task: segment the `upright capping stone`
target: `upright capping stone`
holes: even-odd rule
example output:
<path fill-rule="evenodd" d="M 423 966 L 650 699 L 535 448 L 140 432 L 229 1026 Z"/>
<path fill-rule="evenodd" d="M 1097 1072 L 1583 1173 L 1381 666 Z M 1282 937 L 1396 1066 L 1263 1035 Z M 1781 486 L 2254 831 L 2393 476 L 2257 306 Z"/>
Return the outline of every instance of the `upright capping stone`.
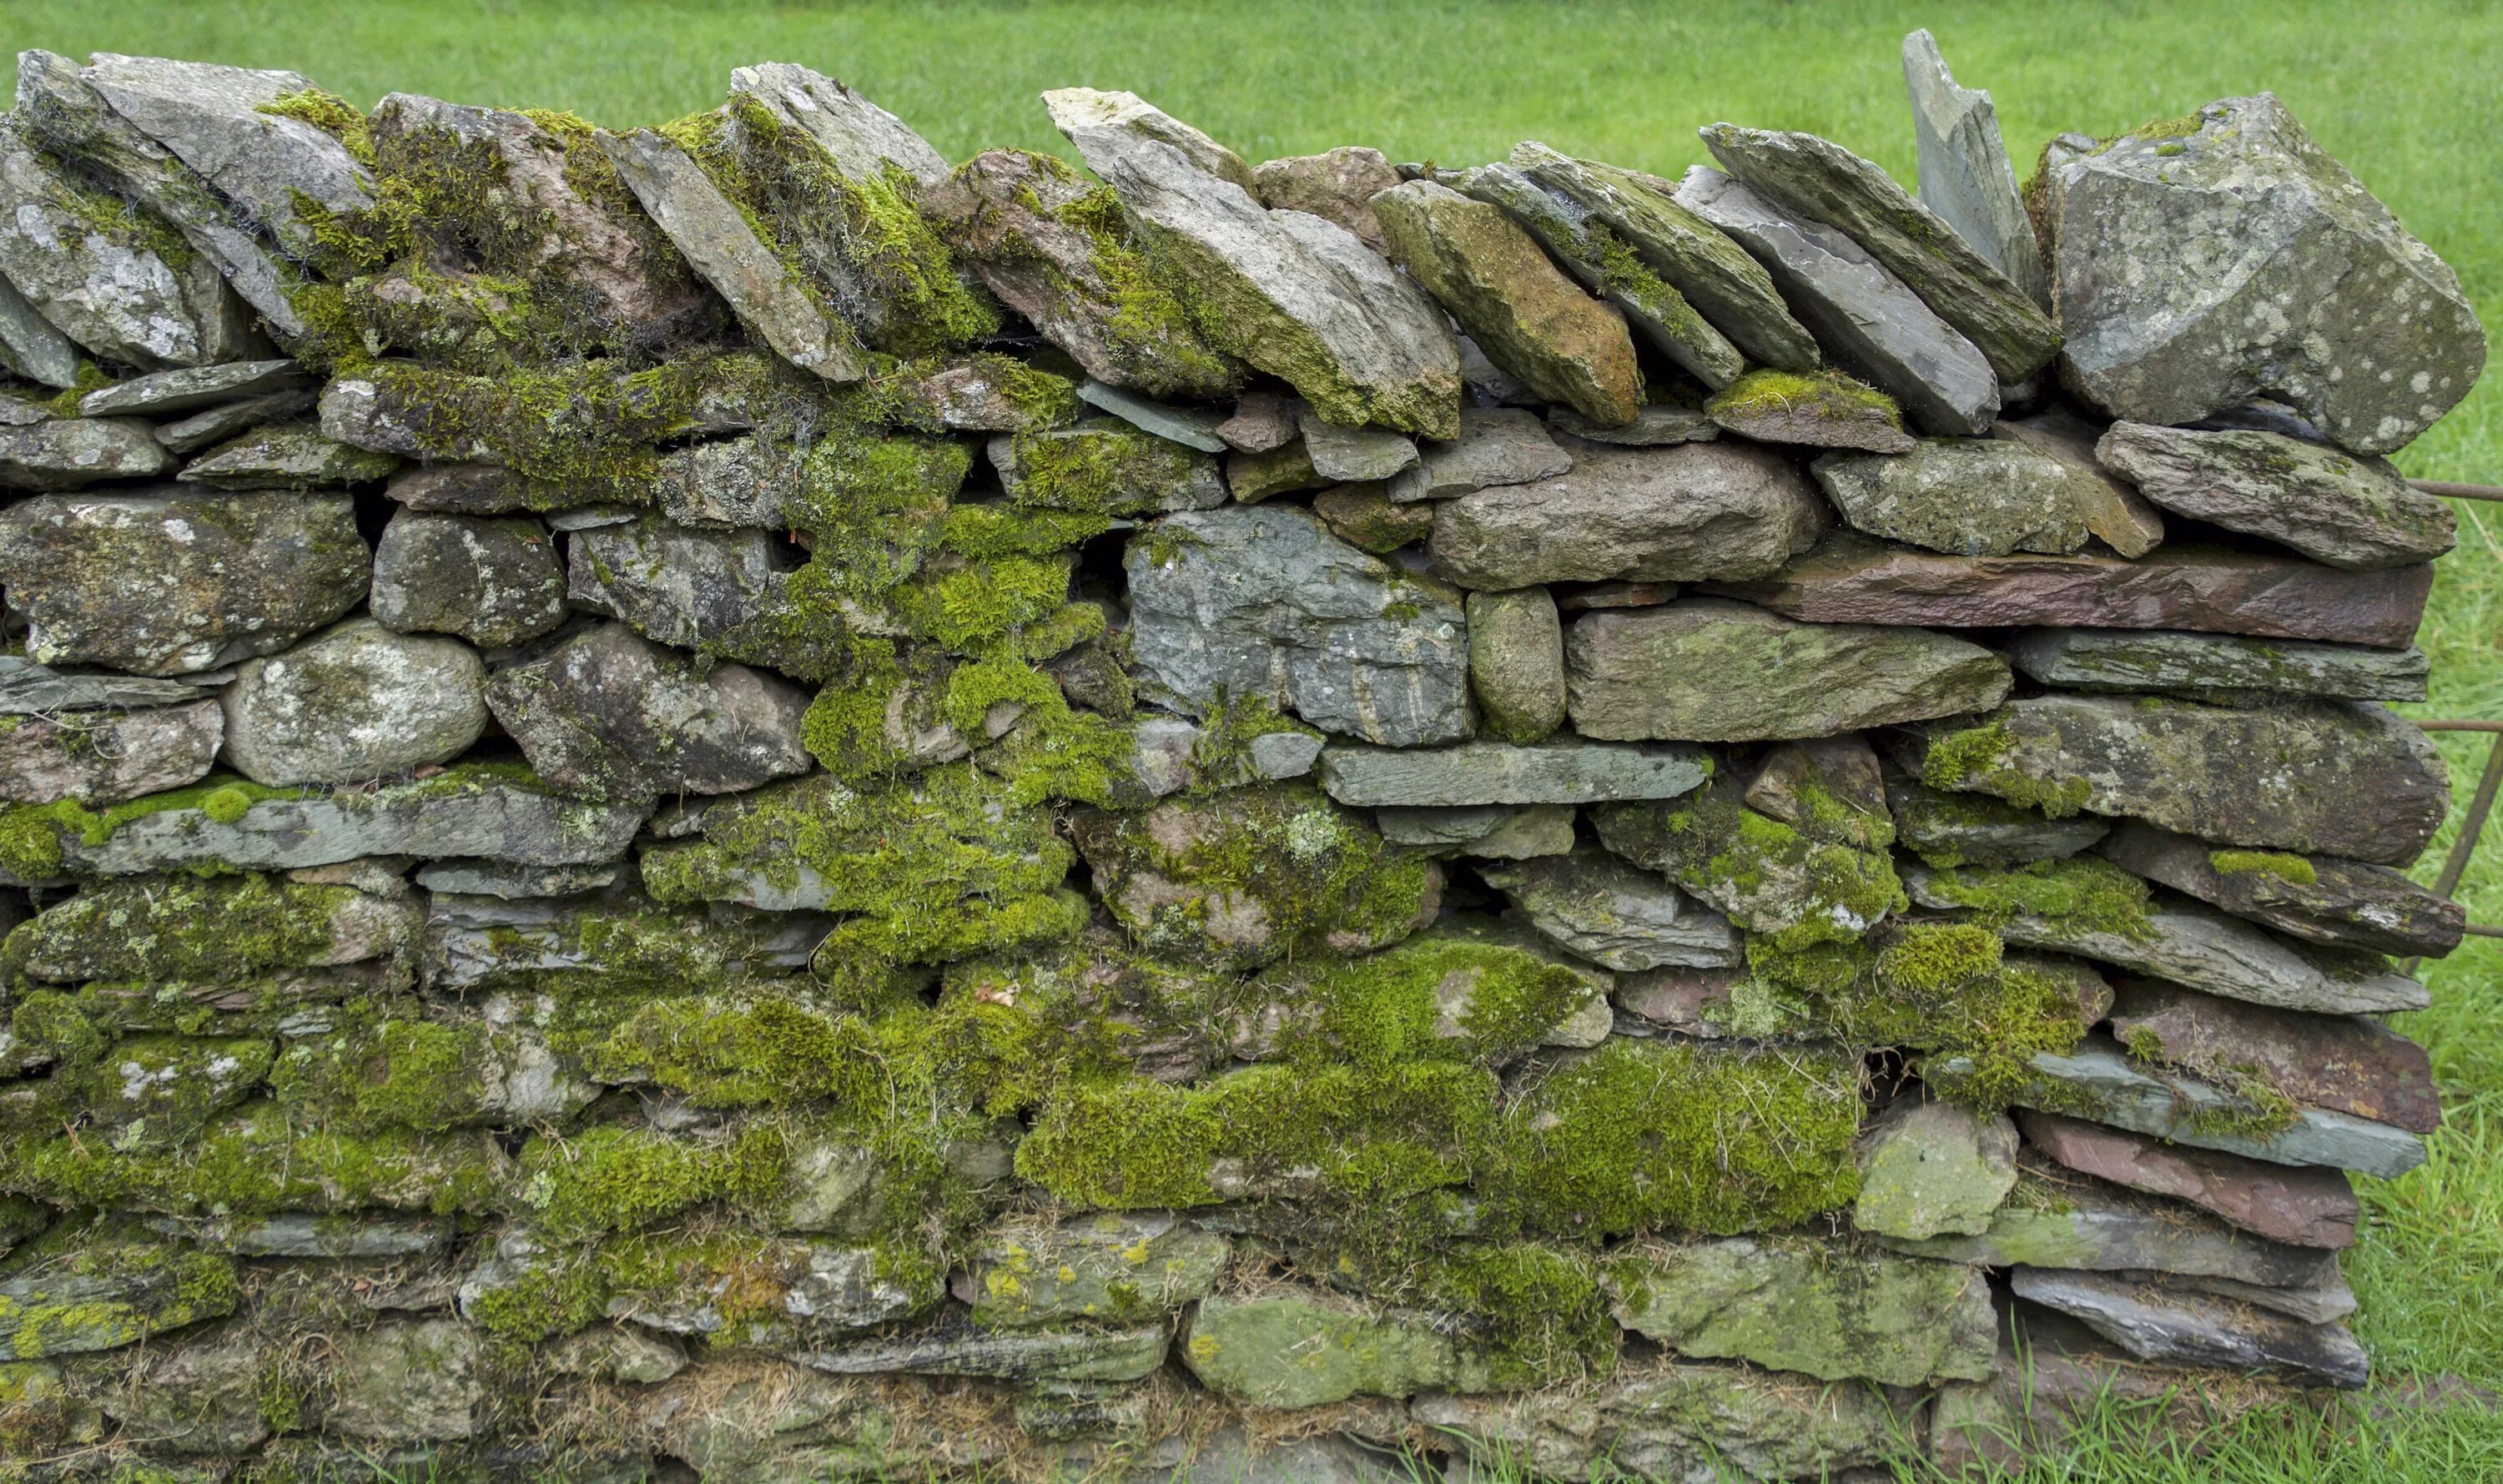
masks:
<path fill-rule="evenodd" d="M 1988 91 L 1958 86 L 1932 34 L 1925 27 L 1906 34 L 1903 46 L 1903 63 L 1914 125 L 1918 199 L 2040 307 L 2050 307 L 2048 278 L 2038 238 L 2026 212 Z"/>

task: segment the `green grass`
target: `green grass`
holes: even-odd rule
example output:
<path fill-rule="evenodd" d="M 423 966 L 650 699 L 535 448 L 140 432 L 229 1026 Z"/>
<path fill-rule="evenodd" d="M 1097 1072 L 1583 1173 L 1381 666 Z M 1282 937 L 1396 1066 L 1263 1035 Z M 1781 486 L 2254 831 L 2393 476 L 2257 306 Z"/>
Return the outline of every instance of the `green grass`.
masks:
<path fill-rule="evenodd" d="M 798 60 L 850 81 L 960 159 L 988 144 L 1060 150 L 1035 95 L 1058 84 L 1131 88 L 1255 159 L 1355 142 L 1453 164 L 1499 157 L 1518 138 L 1671 175 L 1704 157 L 1694 129 L 1714 120 L 1816 130 L 1911 179 L 1912 152 L 1896 55 L 1904 29 L 1930 25 L 1965 84 L 1991 87 L 2021 175 L 2043 139 L 2065 129 L 2109 133 L 2222 96 L 2270 88 L 2457 271 L 2490 327 L 2503 320 L 2503 4 L 2282 0 L 2273 4 L 1855 3 L 1699 0 L 1675 5 L 1452 4 L 1013 5 L 535 3 L 175 3 L 171 0 L 10 0 L 0 11 L 0 43 L 72 52 L 114 50 L 294 69 L 363 105 L 395 88 L 477 103 L 569 108 L 604 123 L 650 123 L 718 103 L 730 67 L 757 60 Z M 2424 1168 L 2395 1183 L 2364 1182 L 2373 1224 L 2347 1266 L 2364 1306 L 2357 1327 L 2385 1375 L 2451 1373 L 2503 1391 L 2503 946 L 2480 941 L 2428 970 L 2436 1004 L 2404 1027 L 2429 1046 L 2452 1113 Z M 2143 1456 L 2122 1415 L 2029 1479 L 2264 1484 L 2503 1480 L 2503 1421 L 2454 1409 L 2332 1430 L 2278 1416 L 2244 1429 L 2203 1460 Z M 2445 561 L 2421 642 L 2436 661 L 2435 700 L 2419 714 L 2503 719 L 2503 506 L 2462 506 L 2462 549 Z M 2418 476 L 2503 483 L 2503 372 L 2398 460 Z M 2498 827 L 2460 891 L 2474 920 L 2503 923 L 2503 827 Z M 2482 738 L 2443 738 L 2464 802 L 2483 756 Z"/>

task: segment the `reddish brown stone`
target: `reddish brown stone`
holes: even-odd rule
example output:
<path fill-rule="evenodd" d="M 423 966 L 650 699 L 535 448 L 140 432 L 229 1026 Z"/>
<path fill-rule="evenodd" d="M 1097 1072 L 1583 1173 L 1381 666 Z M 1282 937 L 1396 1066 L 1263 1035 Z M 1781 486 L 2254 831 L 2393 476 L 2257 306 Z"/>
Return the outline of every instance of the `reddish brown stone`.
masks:
<path fill-rule="evenodd" d="M 1564 613 L 1605 609 L 1657 606 L 1674 600 L 1680 591 L 1678 585 L 1665 583 L 1612 582 L 1576 586 L 1560 586 L 1555 590 L 1556 603 Z"/>
<path fill-rule="evenodd" d="M 1619 976 L 1613 997 L 1619 1008 L 1638 1019 L 1707 1038 L 1720 1034 L 1707 1022 L 1727 1009 L 1732 989 L 1744 973 L 1732 968 L 1680 967 L 1657 968 Z"/>
<path fill-rule="evenodd" d="M 2135 1051 L 2152 1041 L 2162 1061 L 2214 1076 L 2247 1068 L 2294 1100 L 2428 1134 L 2440 1126 L 2441 1110 L 2425 1050 L 2376 1021 L 2360 1017 L 2307 1014 L 2216 997 L 2159 981 L 2125 979 L 2118 984 L 2112 1018 L 2113 1032 Z"/>
<path fill-rule="evenodd" d="M 2137 821 L 2125 821 L 2103 842 L 2102 854 L 2131 872 L 2180 891 L 2241 917 L 2311 942 L 2393 955 L 2446 955 L 2458 945 L 2465 931 L 2465 910 L 2456 902 L 2441 897 L 2390 867 L 2329 857 L 2305 857 L 2300 872 L 2274 868 L 2291 861 L 2246 861 L 2238 871 L 2217 868 L 2218 850 L 2208 842 Z"/>
<path fill-rule="evenodd" d="M 1989 627 L 2041 624 L 2092 627 L 2167 628 L 2401 647 L 2412 641 L 2432 583 L 2430 564 L 2354 573 L 2288 557 L 2205 547 L 2166 547 L 2136 560 L 2098 555 L 1967 557 L 1886 545 L 1855 532 L 1837 530 L 1773 576 L 1756 581 L 1712 583 L 1704 590 L 1747 599 L 1788 617 L 1810 622 Z"/>
<path fill-rule="evenodd" d="M 2177 1197 L 2212 1212 L 2235 1226 L 2271 1240 L 2321 1249 L 2352 1246 L 2360 1206 L 2344 1172 L 2329 1167 L 2280 1165 L 2221 1152 L 2178 1146 L 2096 1124 L 2020 1108 L 2016 1114 L 2028 1143 L 2065 1166 L 2137 1190 Z"/>

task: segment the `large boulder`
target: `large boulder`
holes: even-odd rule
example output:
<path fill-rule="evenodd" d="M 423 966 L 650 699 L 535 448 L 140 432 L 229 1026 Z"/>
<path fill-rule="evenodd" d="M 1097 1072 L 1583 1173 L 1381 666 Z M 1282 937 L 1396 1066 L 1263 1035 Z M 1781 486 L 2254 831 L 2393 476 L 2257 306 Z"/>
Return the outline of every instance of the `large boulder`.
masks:
<path fill-rule="evenodd" d="M 1675 200 L 1736 240 L 1762 263 L 1839 364 L 1893 396 L 1924 431 L 1941 435 L 1979 434 L 2002 406 L 1998 378 L 1987 356 L 1858 243 L 1834 227 L 1786 212 L 1728 175 L 1700 165 L 1692 168 L 1676 189 Z"/>
<path fill-rule="evenodd" d="M 1467 665 L 1463 612 L 1457 593 L 1409 575 L 1333 537 L 1320 521 L 1300 509 L 1238 508 L 1173 515 L 1130 542 L 1127 555 L 1132 652 L 1148 682 L 1187 712 L 1204 713 L 1223 703 L 1266 702 L 1326 730 L 1389 746 L 1430 745 L 1466 736 Z"/>
<path fill-rule="evenodd" d="M 703 670 L 687 659 L 651 644 L 621 624 L 607 624 L 570 638 L 540 657 L 500 670 L 487 687 L 487 704 L 543 778 L 560 789 L 597 798 L 646 798 L 682 792 L 701 793 L 737 793 L 808 770 L 812 762 L 801 743 L 801 721 L 810 697 L 790 684 L 733 663 Z"/>
<path fill-rule="evenodd" d="M 1975 644 L 1916 628 L 1800 624 L 1745 604 L 1702 597 L 1652 608 L 1594 612 L 1578 619 L 1567 637 L 1567 686 L 1573 725 L 1583 736 L 1611 739 L 1669 739 L 1716 742 L 1813 737 L 1988 709 L 2006 697 L 2009 680 L 2005 661 Z"/>
<path fill-rule="evenodd" d="M 2246 429 L 2198 430 L 2116 422 L 2097 444 L 2097 457 L 2108 467 L 2133 481 L 2145 498 L 2182 516 L 2278 542 L 2316 561 L 2350 570 L 2368 570 L 2429 561 L 2452 549 L 2456 522 L 2442 500 L 2415 489 L 2385 459 L 2363 458 L 2276 433 Z"/>
<path fill-rule="evenodd" d="M 347 495 L 213 494 L 167 490 L 121 494 L 49 496 L 26 500 L 0 514 L 0 576 L 13 607 L 28 615 L 27 657 L 39 662 L 89 662 L 157 676 L 197 672 L 285 648 L 356 605 L 365 594 L 370 559 Z"/>
<path fill-rule="evenodd" d="M 1437 504 L 1431 548 L 1437 573 L 1471 590 L 1507 590 L 1554 582 L 1745 580 L 1768 575 L 1814 543 L 1833 522 L 1832 510 L 1795 464 L 1770 449 L 1697 442 L 1665 448 L 1612 447 L 1567 438 L 1573 468 L 1553 478 L 1476 490 Z"/>
<path fill-rule="evenodd" d="M 1114 192 L 1193 311 L 1194 323 L 1221 349 L 1286 381 L 1329 421 L 1353 427 L 1372 423 L 1442 438 L 1456 433 L 1460 383 L 1457 348 L 1434 303 L 1344 227 L 1302 212 L 1270 212 L 1252 196 L 1251 168 L 1222 146 L 1129 93 L 1063 87 L 1043 96 L 1055 124 Z"/>
<path fill-rule="evenodd" d="M 2343 446 L 2368 455 L 2405 446 L 2469 392 L 2486 359 L 2486 337 L 2454 274 L 2320 147 L 2273 94 L 2212 103 L 2191 116 L 2147 126 L 2092 151 L 2054 154 L 2046 163 L 2037 209 L 2049 251 L 2055 306 L 2068 336 L 2061 366 L 2067 384 L 2112 417 L 2156 424 L 2184 424 L 2265 394 L 2286 402 Z"/>
<path fill-rule="evenodd" d="M 488 719 L 484 697 L 485 666 L 475 652 L 454 639 L 398 634 L 369 618 L 350 621 L 280 655 L 245 661 L 223 696 L 226 720 L 223 757 L 230 765 L 257 783 L 270 786 L 355 783 L 453 759 L 482 735 Z"/>

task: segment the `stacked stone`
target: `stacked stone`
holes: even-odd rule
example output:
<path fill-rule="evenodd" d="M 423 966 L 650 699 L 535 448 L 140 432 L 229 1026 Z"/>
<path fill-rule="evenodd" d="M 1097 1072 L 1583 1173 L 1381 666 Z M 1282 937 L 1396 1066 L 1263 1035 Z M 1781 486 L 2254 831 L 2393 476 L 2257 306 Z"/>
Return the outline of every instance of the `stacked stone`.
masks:
<path fill-rule="evenodd" d="M 2114 1386 L 2193 1424 L 2364 1371 L 2336 1261 L 2358 1220 L 2345 1172 L 2403 1173 L 2439 1117 L 2423 1054 L 2375 1018 L 2425 1002 L 2387 958 L 2448 952 L 2461 915 L 2401 875 L 2444 816 L 2441 761 L 2383 703 L 2423 698 L 2414 633 L 2451 520 L 2383 461 L 2467 392 L 2484 341 L 2452 275 L 2263 94 L 2103 142 L 2063 136 L 2020 195 L 1987 106 L 1909 39 L 1921 195 L 1815 137 L 1718 126 L 1681 184 L 1522 144 L 1504 163 L 1445 171 L 1353 149 L 1253 165 L 1132 95 L 1068 88 L 1043 100 L 1089 171 L 1007 150 L 954 167 L 891 114 L 803 67 L 740 68 L 721 109 L 648 131 L 394 94 L 365 115 L 290 73 L 28 51 L 0 142 L 0 577 L 19 649 L 0 658 L 0 1440 L 39 1477 L 280 1478 L 423 1466 L 438 1477 L 1402 1477 L 1385 1450 L 1558 1477 L 1834 1477 L 1913 1445 L 1951 1465 L 2002 1458 Z"/>

